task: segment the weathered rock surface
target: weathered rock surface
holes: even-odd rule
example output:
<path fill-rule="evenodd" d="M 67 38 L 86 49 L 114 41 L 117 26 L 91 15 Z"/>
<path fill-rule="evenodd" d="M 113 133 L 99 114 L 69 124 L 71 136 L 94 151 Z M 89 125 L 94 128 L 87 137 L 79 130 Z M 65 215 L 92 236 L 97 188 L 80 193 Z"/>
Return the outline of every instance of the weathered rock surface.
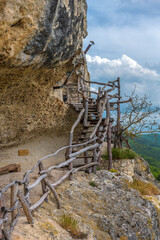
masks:
<path fill-rule="evenodd" d="M 87 6 L 85 0 L 32 0 L 2 0 L 0 4 L 0 63 L 7 67 L 15 66 L 15 67 L 24 65 L 25 66 L 33 65 L 36 66 L 55 66 L 55 64 L 59 64 L 71 58 L 77 50 L 82 48 L 82 41 L 87 33 L 87 25 L 86 16 Z"/>
<path fill-rule="evenodd" d="M 87 6 L 85 0 L 2 0 L 0 3 L 0 148 L 8 147 L 26 142 L 35 137 L 44 134 L 45 132 L 63 134 L 69 130 L 76 116 L 71 109 L 68 109 L 62 101 L 62 90 L 57 91 L 53 91 L 53 86 L 57 83 L 61 84 L 66 79 L 66 73 L 71 71 L 74 65 L 73 63 L 74 57 L 78 57 L 82 49 L 83 39 L 87 33 L 87 23 L 86 18 Z M 75 73 L 70 81 L 73 82 L 77 80 L 77 76 Z M 84 67 L 84 71 L 88 71 L 85 65 Z"/>
<path fill-rule="evenodd" d="M 126 182 L 126 178 L 116 173 L 112 173 L 105 170 L 100 170 L 96 175 L 92 174 L 79 173 L 74 176 L 73 182 L 67 181 L 60 186 L 57 190 L 62 203 L 62 210 L 56 210 L 56 204 L 53 203 L 54 199 L 50 197 L 49 203 L 45 203 L 35 214 L 36 224 L 34 228 L 24 225 L 23 222 L 17 227 L 13 235 L 16 236 L 23 237 L 19 239 L 27 239 L 27 233 L 28 231 L 31 240 L 35 237 L 42 240 L 42 238 L 35 234 L 44 232 L 43 239 L 58 239 L 56 240 L 75 239 L 67 231 L 57 226 L 60 216 L 64 214 L 71 214 L 73 218 L 79 221 L 80 230 L 86 235 L 83 239 L 94 240 L 138 240 L 152 240 L 150 239 L 159 240 L 160 238 L 160 216 L 159 214 L 160 208 L 154 206 L 152 197 L 148 197 L 148 200 L 141 196 L 140 193 L 135 190 L 127 188 L 125 182 Z"/>

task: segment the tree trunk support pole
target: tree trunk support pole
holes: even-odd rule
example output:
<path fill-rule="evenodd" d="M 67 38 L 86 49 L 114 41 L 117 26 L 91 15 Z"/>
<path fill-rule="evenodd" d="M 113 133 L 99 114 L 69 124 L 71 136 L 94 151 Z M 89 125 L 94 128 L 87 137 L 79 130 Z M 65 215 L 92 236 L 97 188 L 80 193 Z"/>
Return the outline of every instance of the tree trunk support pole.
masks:
<path fill-rule="evenodd" d="M 120 79 L 118 76 L 117 80 L 118 92 L 117 109 L 117 130 L 116 143 L 116 147 L 121 148 L 121 138 L 119 134 L 120 132 L 120 104 L 121 96 L 120 83 Z"/>

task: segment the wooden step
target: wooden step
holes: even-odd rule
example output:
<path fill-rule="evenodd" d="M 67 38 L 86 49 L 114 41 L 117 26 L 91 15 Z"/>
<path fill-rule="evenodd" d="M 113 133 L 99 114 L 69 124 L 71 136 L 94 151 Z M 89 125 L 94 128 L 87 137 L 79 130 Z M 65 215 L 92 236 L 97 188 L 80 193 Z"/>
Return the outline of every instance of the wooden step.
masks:
<path fill-rule="evenodd" d="M 88 116 L 94 116 L 92 117 L 96 116 L 100 116 L 98 112 L 92 112 L 94 113 L 90 112 L 89 111 Z"/>
<path fill-rule="evenodd" d="M 72 106 L 79 107 L 83 107 L 83 104 L 81 103 L 73 103 Z M 88 107 L 96 107 L 97 106 L 96 103 L 94 104 L 88 104 Z"/>
<path fill-rule="evenodd" d="M 94 131 L 86 131 L 84 132 L 80 133 L 82 134 L 92 133 Z M 102 133 L 107 131 L 101 130 L 100 130 L 96 132 L 101 133 L 102 131 Z"/>
<path fill-rule="evenodd" d="M 88 105 L 88 109 L 96 108 L 98 106 L 96 105 Z M 83 105 L 78 105 L 74 106 L 73 104 L 74 107 L 82 109 L 83 107 Z"/>
<path fill-rule="evenodd" d="M 80 137 L 76 140 L 81 140 L 88 139 L 89 141 L 89 137 Z"/>
<path fill-rule="evenodd" d="M 84 159 L 88 158 L 92 159 L 94 157 L 92 156 L 84 156 L 80 157 L 76 157 L 76 159 Z M 92 149 L 92 151 L 93 151 L 93 150 Z"/>

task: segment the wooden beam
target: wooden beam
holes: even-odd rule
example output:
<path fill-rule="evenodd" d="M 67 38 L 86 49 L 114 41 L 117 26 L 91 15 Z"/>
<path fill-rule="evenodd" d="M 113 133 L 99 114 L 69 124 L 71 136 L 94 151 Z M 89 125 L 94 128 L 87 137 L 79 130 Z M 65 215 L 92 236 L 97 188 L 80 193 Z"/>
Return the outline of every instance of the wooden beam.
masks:
<path fill-rule="evenodd" d="M 109 121 L 108 129 L 107 134 L 107 145 L 108 159 L 108 170 L 113 169 L 112 156 L 111 141 L 111 121 Z"/>
<path fill-rule="evenodd" d="M 41 181 L 42 191 L 44 195 L 47 191 L 46 185 L 44 180 Z M 40 162 L 39 165 L 39 172 L 43 171 L 44 169 L 42 162 Z M 47 197 L 46 200 L 45 198 L 46 202 L 48 201 Z"/>
<path fill-rule="evenodd" d="M 31 211 L 31 212 L 39 207 L 45 200 L 48 196 L 49 192 L 50 191 L 47 192 L 44 194 L 43 195 L 39 200 L 38 202 L 37 202 L 28 209 Z"/>
<path fill-rule="evenodd" d="M 12 186 L 11 189 L 11 193 L 10 200 L 11 208 L 14 207 L 15 204 L 17 200 L 18 186 L 18 184 L 16 184 Z M 13 210 L 11 214 L 12 221 L 14 221 L 15 218 L 17 214 L 17 209 L 15 210 Z"/>
<path fill-rule="evenodd" d="M 89 150 L 94 149 L 100 145 L 97 143 L 91 146 L 86 147 L 74 153 L 72 153 L 69 157 L 71 158 L 81 154 Z"/>
<path fill-rule="evenodd" d="M 44 180 L 46 184 L 53 194 L 57 202 L 58 209 L 61 209 L 61 203 L 57 193 L 54 187 L 45 179 L 46 180 Z"/>
<path fill-rule="evenodd" d="M 0 168 L 0 175 L 12 172 L 20 172 L 21 171 L 21 167 L 20 164 L 10 164 L 6 166 Z"/>
<path fill-rule="evenodd" d="M 17 195 L 22 205 L 23 209 L 24 212 L 26 216 L 29 223 L 32 224 L 34 223 L 32 215 L 28 204 L 21 192 L 20 190 L 19 190 Z"/>
<path fill-rule="evenodd" d="M 11 239 L 8 233 L 5 229 L 2 229 L 2 233 L 4 236 L 5 240 L 11 240 Z"/>
<path fill-rule="evenodd" d="M 28 191 L 29 191 L 37 186 L 43 179 L 47 177 L 47 174 L 45 174 L 41 176 L 35 181 L 36 182 L 32 184 L 27 187 Z"/>

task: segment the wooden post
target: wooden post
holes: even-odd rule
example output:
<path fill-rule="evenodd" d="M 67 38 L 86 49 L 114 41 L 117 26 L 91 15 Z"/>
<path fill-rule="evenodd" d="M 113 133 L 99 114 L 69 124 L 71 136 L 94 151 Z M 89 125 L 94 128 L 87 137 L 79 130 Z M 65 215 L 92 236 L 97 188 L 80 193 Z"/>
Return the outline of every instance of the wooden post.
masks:
<path fill-rule="evenodd" d="M 88 157 L 88 153 L 87 150 L 84 154 L 85 159 L 84 157 L 84 163 L 87 164 L 89 163 L 89 159 L 86 157 Z M 87 145 L 84 145 L 84 147 L 87 147 Z M 85 137 L 87 134 L 84 134 Z"/>
<path fill-rule="evenodd" d="M 14 207 L 15 204 L 17 199 L 18 188 L 18 184 L 16 184 L 12 186 L 11 189 L 11 195 L 10 200 L 11 208 Z M 14 212 L 11 213 L 12 223 L 15 218 L 17 214 L 17 210 L 18 209 L 12 211 Z"/>
<path fill-rule="evenodd" d="M 46 180 L 44 180 L 46 184 L 53 194 L 57 202 L 58 209 L 61 209 L 61 203 L 57 193 L 54 187 L 45 179 Z"/>
<path fill-rule="evenodd" d="M 70 94 L 69 87 L 67 87 L 67 101 L 69 105 L 71 103 L 70 98 Z"/>
<path fill-rule="evenodd" d="M 44 195 L 47 191 L 46 184 L 44 180 L 41 181 L 42 191 Z M 39 172 L 43 171 L 44 169 L 42 162 L 40 162 L 39 165 Z M 48 198 L 46 198 L 45 201 L 48 202 Z"/>
<path fill-rule="evenodd" d="M 97 111 L 100 115 L 101 109 L 101 100 L 100 102 L 101 94 L 101 87 L 99 87 L 98 91 L 97 104 Z"/>
<path fill-rule="evenodd" d="M 112 122 L 110 116 L 110 103 L 108 98 L 106 105 L 106 120 L 107 118 L 109 119 L 107 131 L 107 146 L 108 160 L 109 164 L 108 165 L 108 170 L 112 169 L 113 167 L 112 159 L 112 155 L 111 140 L 111 130 Z"/>
<path fill-rule="evenodd" d="M 4 228 L 2 231 L 2 235 L 3 234 L 5 240 L 11 240 L 11 239 L 8 233 Z"/>
<path fill-rule="evenodd" d="M 97 162 L 97 149 L 96 147 L 93 151 L 93 162 Z M 92 172 L 95 174 L 96 174 L 97 166 L 93 166 L 92 168 Z M 94 141 L 94 145 L 96 142 L 97 141 Z"/>
<path fill-rule="evenodd" d="M 117 138 L 116 136 L 117 140 L 116 146 L 119 148 L 121 147 L 120 144 L 120 134 L 119 136 L 120 130 L 120 102 L 121 98 L 120 83 L 120 79 L 118 76 L 117 80 L 118 94 L 117 109 Z"/>
<path fill-rule="evenodd" d="M 87 127 L 88 125 L 88 100 L 86 99 L 85 98 L 83 103 L 85 111 L 84 114 L 84 119 L 83 123 L 84 127 Z"/>
<path fill-rule="evenodd" d="M 68 148 L 68 152 L 67 161 L 69 159 L 69 155 L 72 154 L 72 147 L 71 147 Z M 73 133 L 70 133 L 70 140 L 69 145 L 71 146 L 73 141 Z M 69 171 L 73 169 L 73 162 L 71 162 L 70 164 L 69 162 L 69 168 L 68 166 Z M 69 176 L 69 180 L 72 181 L 73 180 L 73 176 L 72 172 Z"/>
<path fill-rule="evenodd" d="M 111 141 L 111 121 L 109 121 L 108 129 L 107 134 L 107 145 L 108 159 L 108 170 L 113 169 L 112 156 Z"/>
<path fill-rule="evenodd" d="M 34 223 L 33 218 L 31 212 L 29 208 L 29 206 L 26 200 L 22 194 L 20 190 L 19 190 L 17 195 L 21 203 L 25 214 L 29 223 L 32 224 Z"/>
<path fill-rule="evenodd" d="M 26 196 L 28 194 L 28 190 L 29 180 L 27 175 L 27 178 L 24 184 L 24 195 Z M 31 204 L 29 197 L 29 195 L 26 199 L 26 201 L 27 201 L 30 206 Z"/>

